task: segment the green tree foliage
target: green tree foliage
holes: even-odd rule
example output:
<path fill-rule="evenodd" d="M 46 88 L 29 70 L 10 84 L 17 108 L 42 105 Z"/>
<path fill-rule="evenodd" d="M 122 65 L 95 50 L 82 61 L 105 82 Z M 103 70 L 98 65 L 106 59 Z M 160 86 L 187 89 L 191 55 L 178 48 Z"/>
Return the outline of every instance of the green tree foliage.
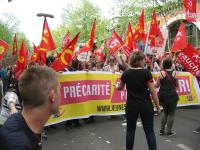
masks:
<path fill-rule="evenodd" d="M 154 0 L 154 2 L 149 0 L 115 0 L 115 4 L 112 10 L 113 10 L 113 14 L 114 18 L 113 17 L 111 21 L 112 21 L 111 28 L 115 29 L 122 37 L 124 37 L 126 32 L 128 22 L 130 22 L 134 28 L 137 25 L 138 19 L 140 15 L 142 10 L 144 9 L 145 13 L 145 23 L 146 27 L 145 27 L 147 30 L 147 25 L 149 24 L 151 20 L 151 16 L 154 9 L 155 9 L 157 13 L 159 13 L 163 15 L 165 15 L 165 12 L 171 10 L 169 9 L 174 9 L 178 6 L 181 5 L 182 7 L 182 1 L 176 0 Z"/>
<path fill-rule="evenodd" d="M 53 35 L 57 46 L 57 50 L 59 51 L 63 39 L 66 34 L 69 30 L 71 34 L 71 38 L 80 31 L 81 33 L 79 39 L 79 43 L 85 43 L 89 39 L 90 33 L 94 19 L 96 18 L 97 20 L 96 36 L 97 46 L 99 46 L 101 42 L 104 38 L 109 39 L 111 32 L 114 30 L 121 36 L 124 41 L 125 38 L 128 22 L 132 23 L 133 31 L 137 23 L 140 15 L 143 8 L 145 11 L 145 25 L 146 31 L 150 22 L 153 10 L 155 9 L 157 13 L 161 13 L 162 14 L 166 12 L 170 9 L 177 7 L 181 2 L 177 0 L 155 0 L 154 2 L 149 0 L 114 0 L 112 10 L 112 16 L 109 20 L 102 17 L 99 7 L 94 5 L 88 0 L 82 0 L 80 4 L 75 6 L 69 6 L 63 9 L 62 20 L 62 24 L 57 29 L 53 31 Z"/>
<path fill-rule="evenodd" d="M 92 26 L 94 19 L 96 18 L 97 25 L 96 28 L 96 41 L 98 46 L 104 38 L 108 36 L 107 32 L 109 31 L 108 28 L 109 23 L 107 19 L 101 17 L 101 13 L 99 7 L 95 6 L 88 0 L 82 0 L 79 6 L 68 6 L 68 8 L 63 9 L 62 20 L 62 25 L 60 25 L 57 29 L 52 32 L 57 46 L 57 50 L 59 50 L 63 39 L 65 35 L 68 31 L 71 33 L 70 38 L 74 37 L 78 32 L 81 32 L 79 39 L 79 43 L 86 43 L 89 39 Z"/>
<path fill-rule="evenodd" d="M 0 21 L 0 39 L 1 39 L 7 42 L 8 43 L 12 43 L 12 33 L 11 32 L 4 23 Z"/>
<path fill-rule="evenodd" d="M 16 58 L 13 58 L 12 55 L 12 47 L 14 34 L 16 33 L 17 37 L 17 40 L 18 50 L 20 49 L 22 38 L 23 38 L 27 49 L 30 53 L 31 48 L 30 43 L 28 39 L 24 33 L 19 31 L 19 28 L 20 22 L 16 16 L 9 14 L 6 13 L 2 15 L 4 16 L 0 18 L 0 39 L 4 40 L 5 41 L 10 45 L 10 49 L 9 49 L 7 54 L 4 56 L 4 60 L 8 61 L 12 59 L 12 62 L 16 60 Z"/>
<path fill-rule="evenodd" d="M 77 31 L 81 31 L 81 35 L 79 39 L 79 41 L 84 42 L 86 42 L 88 38 L 89 40 L 90 33 L 92 26 L 92 24 L 95 18 L 96 18 L 98 23 L 99 23 L 100 16 L 100 12 L 99 8 L 95 6 L 88 0 L 83 0 L 79 6 L 69 8 L 64 10 L 62 17 L 63 21 L 63 24 L 67 25 L 70 29 L 70 31 L 72 34 L 76 34 Z"/>
<path fill-rule="evenodd" d="M 128 22 L 130 22 L 133 26 L 133 27 L 137 25 L 138 19 L 143 9 L 145 10 L 145 17 L 149 17 L 147 16 L 151 15 L 152 9 L 150 12 L 149 9 L 152 5 L 153 7 L 153 5 L 152 1 L 146 0 L 139 0 L 141 1 L 135 0 L 115 0 L 115 4 L 112 10 L 113 10 L 113 14 L 114 18 L 112 18 L 112 28 L 116 30 L 117 32 L 118 33 L 124 38 L 127 28 Z M 134 28 L 133 29 L 134 31 Z"/>
<path fill-rule="evenodd" d="M 69 30 L 69 28 L 63 24 L 61 25 L 60 26 L 53 30 L 52 31 L 53 38 L 56 45 L 56 50 L 55 51 L 59 52 L 61 49 L 62 42 L 65 35 Z M 71 38 L 73 37 L 71 36 L 70 36 Z"/>

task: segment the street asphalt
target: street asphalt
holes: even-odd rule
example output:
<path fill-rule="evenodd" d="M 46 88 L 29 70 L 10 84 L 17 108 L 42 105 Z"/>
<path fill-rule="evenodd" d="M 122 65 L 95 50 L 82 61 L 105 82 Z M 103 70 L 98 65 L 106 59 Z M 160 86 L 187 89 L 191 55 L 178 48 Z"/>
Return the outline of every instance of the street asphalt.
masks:
<path fill-rule="evenodd" d="M 92 123 L 84 123 L 84 121 L 81 121 L 82 126 L 78 127 L 66 128 L 63 123 L 55 125 L 55 128 L 50 128 L 46 130 L 48 136 L 48 140 L 43 140 L 43 150 L 125 150 L 126 121 L 124 116 L 119 116 L 111 117 L 108 116 L 104 117 L 95 117 L 95 121 Z M 155 116 L 154 122 L 155 126 L 155 131 L 157 139 L 157 150 L 200 150 L 200 134 L 196 134 L 191 132 L 200 126 L 200 106 L 191 106 L 187 107 L 177 108 L 176 115 L 174 126 L 174 130 L 177 134 L 173 137 L 159 136 L 160 116 Z M 146 139 L 144 133 L 140 119 L 138 119 L 136 132 L 135 139 L 135 143 L 134 150 L 148 150 Z"/>

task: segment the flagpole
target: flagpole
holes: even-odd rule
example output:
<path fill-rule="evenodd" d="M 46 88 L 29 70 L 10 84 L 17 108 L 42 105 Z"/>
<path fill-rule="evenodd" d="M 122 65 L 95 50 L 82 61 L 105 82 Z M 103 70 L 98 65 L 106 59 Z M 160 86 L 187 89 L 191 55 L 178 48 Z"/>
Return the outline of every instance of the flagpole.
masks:
<path fill-rule="evenodd" d="M 40 17 L 44 17 L 44 23 L 45 23 L 47 17 L 52 18 L 54 18 L 54 16 L 50 14 L 40 13 L 38 13 L 37 16 Z M 44 28 L 44 24 L 43 25 L 43 30 Z"/>
<path fill-rule="evenodd" d="M 88 54 L 89 51 L 87 51 L 85 62 L 86 64 L 87 60 Z"/>
<path fill-rule="evenodd" d="M 165 14 L 164 14 L 162 9 L 159 7 L 162 15 L 163 15 L 165 22 L 168 33 L 168 49 L 169 51 L 170 44 L 169 41 L 170 43 L 169 36 L 169 32 L 168 28 L 167 21 Z M 159 4 L 157 5 L 161 6 L 159 2 L 156 0 L 155 0 L 156 4 Z"/>
<path fill-rule="evenodd" d="M 196 50 L 198 47 L 198 32 L 197 23 L 197 19 L 196 21 Z"/>
<path fill-rule="evenodd" d="M 149 36 L 150 32 L 149 34 L 150 30 L 150 26 L 149 25 L 148 32 L 145 46 L 144 54 L 146 55 L 147 53 L 147 49 L 149 40 Z"/>
<path fill-rule="evenodd" d="M 146 55 L 147 54 L 147 50 L 149 39 L 149 35 L 150 33 L 149 34 L 150 30 L 151 23 L 148 30 L 148 32 L 145 46 L 144 54 Z M 153 9 L 154 7 L 154 0 L 153 1 Z"/>

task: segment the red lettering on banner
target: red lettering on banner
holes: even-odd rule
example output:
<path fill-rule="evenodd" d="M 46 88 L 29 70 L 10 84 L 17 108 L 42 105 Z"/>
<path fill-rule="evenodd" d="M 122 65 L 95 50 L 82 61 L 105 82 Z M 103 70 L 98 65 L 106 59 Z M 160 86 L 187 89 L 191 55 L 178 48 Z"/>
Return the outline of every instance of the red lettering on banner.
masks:
<path fill-rule="evenodd" d="M 83 80 L 81 81 L 77 81 L 67 82 L 61 83 L 61 104 L 65 104 L 80 103 L 85 102 L 91 100 L 101 100 L 110 99 L 111 87 L 111 81 L 109 80 L 105 80 L 101 81 L 97 80 Z"/>

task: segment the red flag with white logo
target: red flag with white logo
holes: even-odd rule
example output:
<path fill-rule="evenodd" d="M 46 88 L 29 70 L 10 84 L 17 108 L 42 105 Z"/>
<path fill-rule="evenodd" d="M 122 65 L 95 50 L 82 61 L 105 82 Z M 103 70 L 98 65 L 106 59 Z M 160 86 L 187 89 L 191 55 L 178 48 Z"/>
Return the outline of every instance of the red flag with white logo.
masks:
<path fill-rule="evenodd" d="M 197 75 L 197 73 L 200 69 L 200 57 L 195 49 L 190 45 L 188 45 L 187 48 L 183 49 L 177 56 L 177 58 L 186 69 L 188 71 L 195 76 Z"/>
<path fill-rule="evenodd" d="M 184 0 L 183 4 L 184 2 L 184 5 L 185 15 L 188 22 L 196 22 L 197 18 L 196 7 L 196 0 Z"/>
<path fill-rule="evenodd" d="M 100 47 L 99 48 L 99 49 L 95 50 L 97 51 L 94 51 L 93 55 L 96 56 L 97 56 L 97 61 L 103 62 L 104 60 L 105 55 L 104 50 L 106 40 L 104 38 L 104 40 Z"/>
<path fill-rule="evenodd" d="M 172 47 L 172 52 L 176 52 L 183 49 L 187 47 L 188 43 L 187 42 L 185 30 L 184 22 L 182 22 L 179 29 L 174 41 Z"/>
<path fill-rule="evenodd" d="M 107 44 L 107 48 L 110 52 L 110 55 L 113 55 L 114 51 L 115 52 L 124 45 L 124 43 L 117 33 L 114 31 L 113 31 L 111 35 L 110 39 Z"/>

